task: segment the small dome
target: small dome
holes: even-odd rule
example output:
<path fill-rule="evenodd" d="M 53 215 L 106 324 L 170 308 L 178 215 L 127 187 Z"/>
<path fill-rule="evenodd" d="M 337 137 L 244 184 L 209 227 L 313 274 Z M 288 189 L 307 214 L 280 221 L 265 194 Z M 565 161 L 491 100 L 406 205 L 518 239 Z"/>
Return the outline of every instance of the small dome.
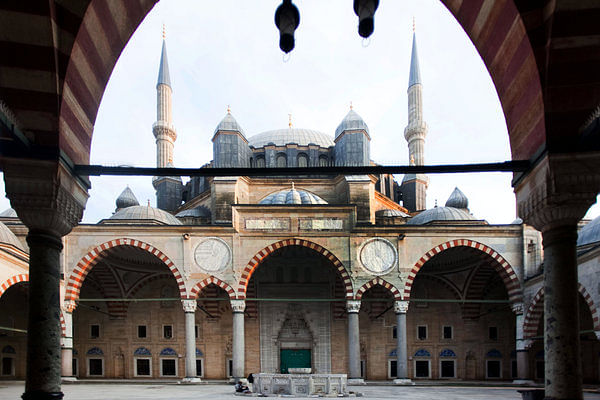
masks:
<path fill-rule="evenodd" d="M 209 217 L 211 216 L 211 211 L 205 206 L 200 206 L 190 209 L 184 210 L 176 214 L 175 217 L 180 218 L 190 217 L 194 218 Z"/>
<path fill-rule="evenodd" d="M 405 218 L 410 217 L 410 215 L 399 210 L 395 209 L 383 209 L 385 210 L 380 210 L 376 211 L 376 217 L 401 217 Z"/>
<path fill-rule="evenodd" d="M 451 207 L 461 209 L 468 209 L 468 199 L 464 193 L 456 186 L 454 190 L 448 199 L 445 204 L 446 207 Z"/>
<path fill-rule="evenodd" d="M 271 194 L 262 199 L 258 204 L 327 204 L 327 202 L 318 196 L 303 190 L 296 190 L 293 186 L 292 188 L 279 191 Z"/>
<path fill-rule="evenodd" d="M 369 133 L 369 130 L 367 125 L 361 117 L 356 112 L 351 109 L 338 126 L 335 132 L 335 139 L 343 132 L 347 130 L 360 130 L 362 129 Z"/>
<path fill-rule="evenodd" d="M 0 213 L 0 218 L 18 218 L 18 216 L 16 212 L 13 208 L 9 208 Z"/>
<path fill-rule="evenodd" d="M 423 225 L 435 221 L 473 221 L 477 219 L 465 210 L 452 207 L 436 207 L 424 211 L 415 216 L 408 221 L 407 224 L 412 225 Z"/>
<path fill-rule="evenodd" d="M 324 133 L 314 130 L 298 128 L 287 128 L 268 131 L 257 134 L 249 138 L 249 145 L 255 148 L 261 148 L 271 144 L 277 146 L 284 146 L 288 144 L 294 143 L 300 146 L 308 146 L 309 144 L 313 144 L 327 148 L 335 145 L 332 138 Z"/>
<path fill-rule="evenodd" d="M 12 246 L 20 250 L 25 251 L 23 245 L 12 231 L 4 224 L 0 222 L 0 244 Z"/>
<path fill-rule="evenodd" d="M 518 217 L 510 223 L 512 224 L 510 225 L 520 225 L 524 223 L 524 221 L 519 217 Z"/>
<path fill-rule="evenodd" d="M 215 134 L 219 131 L 236 131 L 244 135 L 244 131 L 236 120 L 229 111 L 217 126 L 215 129 L 214 134 Z"/>
<path fill-rule="evenodd" d="M 171 214 L 165 211 L 149 206 L 142 206 L 138 205 L 121 209 L 112 215 L 108 220 L 129 220 L 148 221 L 147 223 L 153 224 L 176 225 L 182 225 L 180 221 Z"/>
<path fill-rule="evenodd" d="M 586 245 L 600 241 L 600 217 L 597 217 L 588 223 L 579 231 L 578 235 L 577 246 L 582 246 Z"/>
<path fill-rule="evenodd" d="M 116 201 L 116 206 L 117 210 L 128 207 L 140 205 L 138 201 L 131 189 L 127 186 L 118 197 Z"/>

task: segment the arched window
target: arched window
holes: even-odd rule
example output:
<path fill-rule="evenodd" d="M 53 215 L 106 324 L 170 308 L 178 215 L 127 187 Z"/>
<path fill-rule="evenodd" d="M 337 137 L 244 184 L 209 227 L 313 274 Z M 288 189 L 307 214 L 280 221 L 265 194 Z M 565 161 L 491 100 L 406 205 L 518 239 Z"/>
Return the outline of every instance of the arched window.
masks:
<path fill-rule="evenodd" d="M 265 168 L 265 160 L 264 156 L 257 156 L 256 159 L 256 167 L 259 168 Z"/>
<path fill-rule="evenodd" d="M 327 156 L 323 155 L 319 156 L 319 166 L 322 167 L 328 166 L 328 160 Z"/>
<path fill-rule="evenodd" d="M 285 154 L 281 153 L 279 155 L 278 153 L 276 160 L 276 164 L 277 168 L 283 168 L 287 167 L 287 158 Z"/>
<path fill-rule="evenodd" d="M 298 167 L 308 167 L 308 157 L 306 154 L 302 153 L 301 152 L 298 156 Z"/>

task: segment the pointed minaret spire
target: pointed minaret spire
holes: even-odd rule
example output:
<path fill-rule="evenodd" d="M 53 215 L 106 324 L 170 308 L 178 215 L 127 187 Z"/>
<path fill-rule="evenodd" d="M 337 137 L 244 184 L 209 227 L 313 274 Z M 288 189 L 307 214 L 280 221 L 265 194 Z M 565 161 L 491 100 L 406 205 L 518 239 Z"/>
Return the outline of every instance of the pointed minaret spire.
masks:
<path fill-rule="evenodd" d="M 163 27 L 163 32 L 162 36 L 163 36 L 162 48 L 160 64 L 159 73 L 157 82 L 157 86 L 163 84 L 171 87 L 171 83 L 170 78 L 168 61 L 166 43 L 166 34 L 164 24 Z"/>
<path fill-rule="evenodd" d="M 410 69 L 409 82 L 409 87 L 416 84 L 421 84 L 421 77 L 420 72 L 418 55 L 415 29 L 414 20 L 413 21 L 413 36 L 412 49 Z"/>

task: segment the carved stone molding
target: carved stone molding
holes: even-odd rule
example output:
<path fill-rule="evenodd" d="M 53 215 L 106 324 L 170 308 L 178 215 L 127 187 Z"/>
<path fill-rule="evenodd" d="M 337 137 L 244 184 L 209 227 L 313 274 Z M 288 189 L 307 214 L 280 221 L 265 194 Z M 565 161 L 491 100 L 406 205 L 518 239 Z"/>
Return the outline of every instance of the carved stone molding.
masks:
<path fill-rule="evenodd" d="M 237 313 L 243 313 L 245 309 L 246 305 L 245 300 L 237 299 L 234 299 L 230 300 L 232 311 L 232 312 Z"/>
<path fill-rule="evenodd" d="M 511 305 L 511 306 L 513 313 L 517 314 L 518 315 L 522 315 L 524 311 L 524 308 L 523 303 L 515 303 Z"/>
<path fill-rule="evenodd" d="M 7 159 L 3 160 L 4 176 L 7 196 L 10 200 L 11 207 L 15 209 L 19 217 L 30 230 L 51 232 L 60 237 L 69 233 L 80 221 L 87 201 L 89 184 L 72 176 L 63 164 L 57 161 L 49 161 Z"/>
<path fill-rule="evenodd" d="M 194 299 L 185 299 L 180 301 L 182 301 L 182 303 L 183 309 L 185 313 L 193 313 L 196 311 L 197 307 L 197 301 Z"/>
<path fill-rule="evenodd" d="M 346 302 L 347 312 L 350 313 L 358 313 L 360 309 L 361 305 L 361 301 L 359 300 L 349 300 Z"/>
<path fill-rule="evenodd" d="M 584 216 L 588 209 L 595 201 L 600 188 L 600 153 L 594 151 L 593 153 L 565 154 L 554 154 L 548 155 L 535 166 L 533 170 L 516 185 L 515 190 L 517 201 L 518 216 L 526 223 L 543 232 L 562 225 L 575 225 Z"/>
<path fill-rule="evenodd" d="M 409 301 L 395 301 L 394 304 L 394 312 L 397 314 L 406 314 L 409 306 Z"/>

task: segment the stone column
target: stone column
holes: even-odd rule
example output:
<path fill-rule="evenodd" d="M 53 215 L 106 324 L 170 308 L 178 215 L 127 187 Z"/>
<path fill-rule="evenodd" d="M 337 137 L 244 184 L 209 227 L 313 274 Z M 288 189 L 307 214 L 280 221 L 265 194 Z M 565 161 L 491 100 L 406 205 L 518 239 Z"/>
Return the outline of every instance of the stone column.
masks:
<path fill-rule="evenodd" d="M 348 384 L 364 384 L 364 381 L 361 376 L 360 365 L 360 350 L 359 327 L 359 313 L 361 302 L 357 300 L 347 300 L 348 326 L 348 357 L 349 363 Z"/>
<path fill-rule="evenodd" d="M 544 340 L 545 362 L 545 399 L 583 399 L 579 328 L 577 261 L 576 255 L 577 223 L 584 216 L 590 205 L 594 203 L 600 188 L 600 158 L 597 152 L 571 154 L 546 154 L 526 176 L 516 179 L 515 188 L 519 216 L 527 223 L 542 232 L 544 253 Z"/>
<path fill-rule="evenodd" d="M 396 315 L 397 323 L 397 379 L 393 380 L 395 384 L 409 384 L 412 382 L 408 377 L 408 368 L 407 329 L 406 316 L 409 304 L 409 301 L 394 301 L 394 310 Z"/>
<path fill-rule="evenodd" d="M 529 369 L 528 348 L 530 341 L 524 338 L 524 324 L 523 303 L 516 303 L 512 305 L 512 309 L 516 317 L 516 333 L 515 331 L 516 340 L 517 376 L 517 378 L 512 383 L 525 385 L 534 383 L 529 376 Z"/>
<path fill-rule="evenodd" d="M 73 331 L 72 314 L 76 306 L 75 301 L 69 300 L 63 304 L 63 314 L 65 325 L 65 336 L 61 337 L 61 373 L 62 381 L 75 381 L 76 378 L 73 374 L 72 362 L 73 360 Z"/>
<path fill-rule="evenodd" d="M 245 343 L 244 322 L 245 300 L 235 299 L 230 300 L 233 316 L 233 337 L 232 341 L 233 365 L 232 371 L 233 379 L 237 381 L 238 379 L 245 378 Z"/>
<path fill-rule="evenodd" d="M 201 380 L 197 377 L 196 364 L 196 349 L 195 326 L 195 312 L 197 307 L 197 303 L 196 299 L 187 299 L 182 301 L 185 317 L 185 332 L 186 354 L 185 366 L 186 376 L 183 381 L 187 383 L 198 382 Z"/>
<path fill-rule="evenodd" d="M 2 162 L 7 196 L 20 219 L 29 229 L 27 240 L 30 255 L 29 264 L 29 296 L 26 376 L 24 400 L 37 399 L 62 399 L 61 380 L 60 274 L 61 274 L 60 256 L 63 245 L 61 237 L 67 234 L 81 219 L 87 198 L 89 183 L 71 175 L 67 166 L 60 161 L 46 161 L 15 159 L 3 159 Z"/>

